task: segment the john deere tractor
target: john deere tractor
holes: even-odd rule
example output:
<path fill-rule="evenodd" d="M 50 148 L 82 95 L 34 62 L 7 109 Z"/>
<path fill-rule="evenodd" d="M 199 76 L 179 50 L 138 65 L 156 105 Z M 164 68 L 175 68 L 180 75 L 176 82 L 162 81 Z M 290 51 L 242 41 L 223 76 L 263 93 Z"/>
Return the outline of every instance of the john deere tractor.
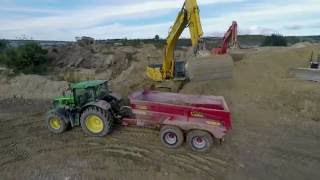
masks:
<path fill-rule="evenodd" d="M 121 107 L 122 99 L 118 96 L 113 94 L 108 88 L 108 82 L 103 80 L 96 80 L 92 81 L 87 81 L 71 84 L 69 90 L 63 93 L 63 96 L 55 98 L 53 102 L 53 109 L 49 111 L 45 122 L 49 130 L 54 133 L 62 133 L 71 127 L 81 126 L 85 133 L 91 136 L 104 136 L 110 133 L 114 121 L 119 120 L 124 116 L 124 112 L 125 106 Z"/>

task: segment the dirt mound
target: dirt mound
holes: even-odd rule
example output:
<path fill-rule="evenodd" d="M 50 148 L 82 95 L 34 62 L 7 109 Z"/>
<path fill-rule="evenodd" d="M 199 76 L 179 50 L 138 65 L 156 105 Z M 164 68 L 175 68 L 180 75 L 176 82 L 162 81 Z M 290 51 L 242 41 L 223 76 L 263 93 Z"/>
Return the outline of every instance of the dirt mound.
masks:
<path fill-rule="evenodd" d="M 134 60 L 129 68 L 121 73 L 119 76 L 111 80 L 110 84 L 114 92 L 120 93 L 123 97 L 127 97 L 132 91 L 143 88 L 145 86 L 152 83 L 146 76 L 146 74 L 145 74 L 148 63 L 153 63 L 155 62 L 160 63 L 162 59 L 161 60 L 162 54 L 162 50 L 158 49 L 155 48 L 155 46 L 145 44 L 133 57 Z"/>
<path fill-rule="evenodd" d="M 74 71 L 78 72 L 84 69 L 88 69 L 92 70 L 96 74 L 100 74 L 105 71 L 109 76 L 105 76 L 104 75 L 105 79 L 115 78 L 125 70 L 129 68 L 133 59 L 134 55 L 138 52 L 138 49 L 133 47 L 113 47 L 101 44 L 97 45 L 84 46 L 80 46 L 76 44 L 62 46 L 49 49 L 49 54 L 52 64 L 60 74 L 60 76 L 65 77 L 64 81 L 65 80 L 79 81 L 80 80 L 87 79 L 87 77 L 75 79 L 68 79 L 64 73 L 75 73 Z M 79 72 L 77 76 L 82 76 Z M 85 71 L 81 74 L 87 74 Z"/>
<path fill-rule="evenodd" d="M 160 63 L 162 62 L 162 49 L 157 49 L 153 44 L 144 44 L 136 47 L 130 46 L 114 46 L 103 44 L 97 44 L 86 46 L 80 46 L 76 44 L 67 45 L 49 48 L 49 55 L 52 64 L 55 68 L 58 80 L 63 80 L 71 82 L 76 82 L 84 80 L 101 79 L 112 80 L 117 78 L 122 73 L 130 68 L 132 63 L 135 62 L 136 66 L 140 66 L 145 68 L 148 62 L 151 63 L 155 62 Z M 181 50 L 177 50 L 175 53 L 177 59 L 185 59 L 186 55 L 185 51 Z"/>
<path fill-rule="evenodd" d="M 307 47 L 312 46 L 312 43 L 308 42 L 301 42 L 297 43 L 291 46 L 291 47 L 296 48 L 303 48 Z"/>
<path fill-rule="evenodd" d="M 272 48 L 261 49 L 260 51 L 248 53 L 243 60 L 235 63 L 233 79 L 224 81 L 209 81 L 201 83 L 190 82 L 180 91 L 184 93 L 201 94 L 210 94 L 226 96 L 232 104 L 239 104 L 238 102 L 244 103 L 249 109 L 251 108 L 255 109 L 257 106 L 272 109 L 281 113 L 294 115 L 297 114 L 302 117 L 307 117 L 313 119 L 319 119 L 319 112 L 314 108 L 316 107 L 320 108 L 320 101 L 313 99 L 320 97 L 319 84 L 310 82 L 306 82 L 292 79 L 288 75 L 289 69 L 306 66 L 311 50 L 319 50 L 320 46 L 312 46 L 310 47 L 295 49 L 297 48 L 280 48 L 280 50 L 273 51 Z M 265 119 L 269 115 L 263 115 Z"/>
<path fill-rule="evenodd" d="M 12 78 L 6 78 L 4 77 L 0 78 L 0 84 L 1 82 L 0 91 L 0 99 L 13 98 L 37 99 L 52 99 L 53 97 L 61 95 L 62 91 L 68 88 L 68 83 L 64 81 L 55 81 L 51 80 L 46 77 L 35 75 L 20 75 Z"/>

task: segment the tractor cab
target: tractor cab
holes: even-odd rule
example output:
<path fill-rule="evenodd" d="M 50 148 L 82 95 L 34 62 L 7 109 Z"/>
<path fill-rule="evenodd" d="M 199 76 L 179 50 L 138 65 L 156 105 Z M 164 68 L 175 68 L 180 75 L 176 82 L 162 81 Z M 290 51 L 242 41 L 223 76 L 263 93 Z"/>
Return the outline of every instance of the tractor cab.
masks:
<path fill-rule="evenodd" d="M 108 88 L 108 84 L 107 81 L 100 80 L 97 80 L 93 81 L 85 81 L 80 83 L 72 84 L 71 87 L 72 91 L 75 101 L 75 105 L 79 107 L 81 107 L 86 104 L 86 103 L 104 99 L 111 93 Z"/>
<path fill-rule="evenodd" d="M 67 90 L 63 92 L 63 96 L 58 97 L 54 99 L 54 107 L 61 107 L 68 106 L 77 107 L 81 107 L 86 104 L 86 103 L 104 99 L 108 99 L 108 95 L 112 92 L 108 89 L 108 82 L 103 80 L 96 80 L 92 81 L 86 81 L 78 83 L 71 84 L 68 90 Z"/>

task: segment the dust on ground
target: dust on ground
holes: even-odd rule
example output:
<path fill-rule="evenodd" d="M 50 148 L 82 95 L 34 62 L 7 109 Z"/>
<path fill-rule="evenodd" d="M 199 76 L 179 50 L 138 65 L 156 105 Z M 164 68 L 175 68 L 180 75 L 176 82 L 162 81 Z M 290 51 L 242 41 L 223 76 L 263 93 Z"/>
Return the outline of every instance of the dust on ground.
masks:
<path fill-rule="evenodd" d="M 46 112 L 50 106 L 50 102 L 46 100 L 27 100 L 23 98 L 12 98 L 0 100 L 0 160 L 0 173 L 4 179 L 61 179 L 212 179 L 318 179 L 320 163 L 320 125 L 319 120 L 320 96 L 319 83 L 296 80 L 288 76 L 288 69 L 308 66 L 308 58 L 312 50 L 320 52 L 320 46 L 307 45 L 303 47 L 283 48 L 264 48 L 248 52 L 244 55 L 242 60 L 235 63 L 233 79 L 197 83 L 191 81 L 181 89 L 181 93 L 220 95 L 225 97 L 232 111 L 233 123 L 233 128 L 222 145 L 216 145 L 209 154 L 193 153 L 184 146 L 176 150 L 170 150 L 161 145 L 159 138 L 159 132 L 151 129 L 116 127 L 110 136 L 103 138 L 94 138 L 85 136 L 79 127 L 60 135 L 51 134 L 44 126 L 43 120 Z M 138 50 L 138 56 L 127 69 L 123 70 L 114 78 L 110 78 L 113 90 L 125 94 L 141 88 L 142 84 L 149 84 L 144 74 L 144 68 L 147 62 L 145 57 L 148 51 Z"/>

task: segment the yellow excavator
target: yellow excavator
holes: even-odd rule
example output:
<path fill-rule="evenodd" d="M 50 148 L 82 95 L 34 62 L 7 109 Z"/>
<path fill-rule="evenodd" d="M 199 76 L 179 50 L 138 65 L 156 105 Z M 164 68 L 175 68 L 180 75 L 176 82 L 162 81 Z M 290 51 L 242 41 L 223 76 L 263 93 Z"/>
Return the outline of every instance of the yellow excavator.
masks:
<path fill-rule="evenodd" d="M 199 12 L 199 8 L 196 0 L 185 0 L 184 4 L 177 17 L 173 26 L 172 26 L 168 36 L 166 39 L 166 43 L 164 49 L 164 54 L 162 64 L 149 64 L 147 68 L 147 75 L 151 80 L 161 82 L 165 80 L 185 80 L 186 78 L 190 79 L 201 80 L 208 80 L 213 79 L 226 78 L 232 76 L 232 66 L 233 64 L 231 58 L 224 58 L 219 55 L 219 59 L 214 58 L 209 52 L 206 56 L 192 58 L 193 60 L 186 63 L 186 61 L 174 61 L 174 51 L 176 44 L 184 29 L 188 27 L 190 32 L 191 39 L 194 50 L 195 55 L 199 54 L 198 51 L 198 47 L 200 47 L 201 38 L 203 33 Z M 200 78 L 195 76 L 202 76 Z M 188 72 L 192 70 L 192 73 Z"/>

